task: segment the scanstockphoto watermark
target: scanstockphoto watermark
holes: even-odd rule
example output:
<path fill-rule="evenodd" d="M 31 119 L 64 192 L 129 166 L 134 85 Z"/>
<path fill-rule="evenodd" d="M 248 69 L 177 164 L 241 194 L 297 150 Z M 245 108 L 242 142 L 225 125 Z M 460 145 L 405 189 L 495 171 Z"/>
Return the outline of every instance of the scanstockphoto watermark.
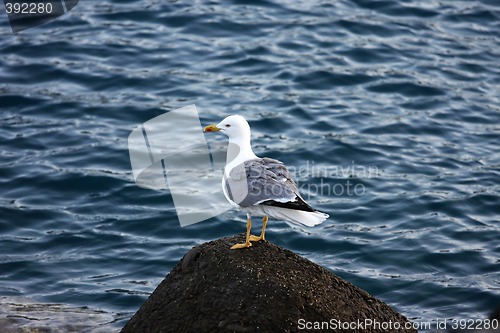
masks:
<path fill-rule="evenodd" d="M 297 177 L 304 178 L 304 177 L 325 178 L 370 178 L 377 177 L 379 173 L 378 167 L 371 165 L 367 165 L 359 164 L 352 160 L 349 164 L 343 165 L 328 165 L 318 164 L 312 161 L 307 160 L 297 167 L 293 166 L 288 167 L 289 171 Z"/>
<path fill-rule="evenodd" d="M 331 319 L 328 321 L 308 321 L 302 318 L 298 320 L 298 327 L 299 331 L 303 330 L 334 331 L 364 331 L 368 330 L 385 331 L 401 330 L 426 329 L 424 330 L 430 329 L 430 325 L 420 323 L 391 321 L 382 321 L 375 319 L 366 318 L 353 321 L 343 321 L 336 319 Z"/>
<path fill-rule="evenodd" d="M 298 167 L 290 166 L 289 170 L 296 180 L 299 190 L 306 199 L 316 196 L 324 196 L 328 197 L 335 196 L 340 197 L 344 196 L 351 197 L 355 196 L 357 197 L 365 195 L 367 190 L 363 180 L 378 177 L 380 173 L 378 167 L 373 165 L 365 165 L 359 164 L 354 161 L 345 165 L 319 165 L 312 161 L 307 161 Z"/>
<path fill-rule="evenodd" d="M 497 319 L 475 319 L 453 318 L 437 318 L 431 321 L 411 322 L 409 321 L 403 322 L 388 320 L 390 321 L 382 321 L 375 319 L 366 318 L 353 321 L 342 321 L 338 319 L 331 319 L 328 321 L 308 321 L 302 318 L 298 320 L 298 330 L 315 330 L 323 332 L 331 330 L 334 331 L 359 331 L 374 330 L 378 331 L 407 330 L 428 331 L 432 330 L 445 331 L 455 331 L 459 330 L 474 331 L 497 331 L 500 327 L 500 321 Z"/>
<path fill-rule="evenodd" d="M 251 178 L 248 185 L 246 179 L 232 178 L 228 178 L 228 184 L 230 188 L 237 189 L 243 186 L 248 186 L 252 187 L 252 195 L 271 198 L 275 198 L 288 197 L 292 195 L 289 187 L 283 186 L 283 182 L 289 181 L 287 178 L 292 178 L 295 182 L 300 193 L 306 200 L 317 196 L 328 197 L 334 196 L 339 197 L 348 196 L 346 197 L 363 196 L 366 192 L 366 188 L 363 182 L 368 178 L 376 177 L 379 173 L 377 166 L 369 166 L 359 165 L 352 161 L 350 165 L 336 166 L 317 165 L 312 161 L 307 161 L 299 167 L 292 166 L 288 167 L 289 174 L 285 174 L 285 180 L 276 179 L 267 183 L 263 186 L 259 180 L 269 177 L 267 168 L 252 168 L 246 176 Z M 245 200 L 244 196 L 238 199 L 234 198 L 232 200 L 239 203 Z M 240 165 L 242 170 L 246 168 L 242 165 Z M 245 194 L 249 193 L 248 189 Z"/>

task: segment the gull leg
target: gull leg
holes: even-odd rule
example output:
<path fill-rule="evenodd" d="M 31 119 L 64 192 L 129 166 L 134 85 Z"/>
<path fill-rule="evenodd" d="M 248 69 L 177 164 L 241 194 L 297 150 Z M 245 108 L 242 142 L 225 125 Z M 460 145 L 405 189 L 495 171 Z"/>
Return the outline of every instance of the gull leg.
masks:
<path fill-rule="evenodd" d="M 250 242 L 250 231 L 252 226 L 251 219 L 251 215 L 247 214 L 246 234 L 246 235 L 246 239 L 245 243 L 239 243 L 232 246 L 231 249 L 236 249 L 247 248 L 253 245 Z M 256 236 L 251 236 L 254 237 Z"/>
<path fill-rule="evenodd" d="M 261 220 L 263 221 L 263 225 L 261 233 L 262 234 L 258 237 L 250 235 L 250 241 L 258 241 L 265 240 L 265 231 L 267 224 L 268 220 L 268 216 L 267 215 Z"/>

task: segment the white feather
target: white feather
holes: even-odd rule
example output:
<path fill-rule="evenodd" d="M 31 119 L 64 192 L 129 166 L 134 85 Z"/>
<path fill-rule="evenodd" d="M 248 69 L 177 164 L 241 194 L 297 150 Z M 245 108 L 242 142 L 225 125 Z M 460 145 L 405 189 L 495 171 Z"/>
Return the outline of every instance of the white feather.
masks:
<path fill-rule="evenodd" d="M 309 227 L 313 227 L 320 224 L 327 219 L 330 215 L 317 211 L 313 212 L 309 212 L 298 210 L 284 208 L 280 207 L 266 206 L 261 205 L 259 206 L 255 206 L 243 209 L 248 213 L 259 216 L 268 215 L 278 220 L 282 220 L 296 224 L 301 224 Z"/>

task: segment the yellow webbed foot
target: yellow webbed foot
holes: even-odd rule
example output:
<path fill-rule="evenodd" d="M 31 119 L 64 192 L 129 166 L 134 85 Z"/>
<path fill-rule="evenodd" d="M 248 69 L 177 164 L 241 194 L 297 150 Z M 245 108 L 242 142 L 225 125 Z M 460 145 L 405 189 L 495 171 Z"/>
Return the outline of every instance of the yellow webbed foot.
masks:
<path fill-rule="evenodd" d="M 245 243 L 239 243 L 234 245 L 229 249 L 239 249 L 251 247 L 253 245 L 249 242 Z"/>
<path fill-rule="evenodd" d="M 264 232 L 265 228 L 265 224 L 267 223 L 267 217 L 265 218 L 263 231 L 260 237 L 258 237 L 251 235 L 250 234 L 252 224 L 251 221 L 251 217 L 249 213 L 247 213 L 247 221 L 245 239 L 245 243 L 241 243 L 233 245 L 230 249 L 237 249 L 248 248 L 252 246 L 252 245 L 249 240 L 254 240 L 254 241 L 263 239 Z"/>
<path fill-rule="evenodd" d="M 261 235 L 262 236 L 258 236 L 250 235 L 249 240 L 253 242 L 262 241 L 260 240 L 266 239 Z"/>

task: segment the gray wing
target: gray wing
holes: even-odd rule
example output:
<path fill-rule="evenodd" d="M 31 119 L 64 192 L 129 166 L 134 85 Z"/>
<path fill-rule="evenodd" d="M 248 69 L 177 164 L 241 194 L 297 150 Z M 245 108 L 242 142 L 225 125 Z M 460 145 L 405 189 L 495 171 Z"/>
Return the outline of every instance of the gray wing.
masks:
<path fill-rule="evenodd" d="M 226 191 L 230 199 L 242 207 L 248 207 L 256 205 L 265 205 L 307 211 L 315 211 L 301 198 L 296 184 L 293 180 L 286 166 L 280 161 L 269 158 L 259 158 L 244 162 L 231 170 L 229 177 L 225 179 L 225 183 Z"/>

